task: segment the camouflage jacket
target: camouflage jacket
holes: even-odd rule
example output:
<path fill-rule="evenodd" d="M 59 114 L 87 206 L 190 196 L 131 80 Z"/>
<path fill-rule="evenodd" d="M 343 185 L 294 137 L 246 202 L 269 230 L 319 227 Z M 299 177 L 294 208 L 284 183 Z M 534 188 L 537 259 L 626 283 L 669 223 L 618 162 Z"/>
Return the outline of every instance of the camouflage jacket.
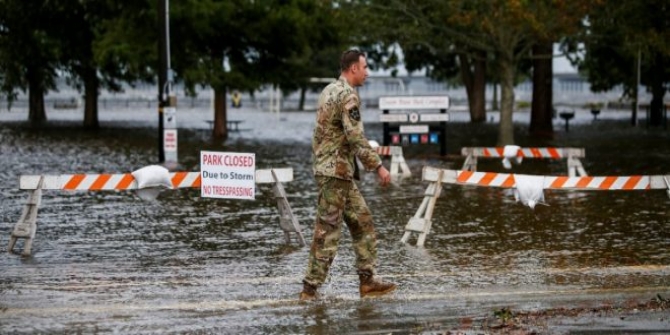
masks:
<path fill-rule="evenodd" d="M 359 158 L 366 170 L 371 171 L 381 166 L 381 159 L 374 149 L 370 145 L 364 135 L 364 129 L 360 113 L 360 99 L 355 89 L 348 84 L 345 78 L 341 77 L 336 81 L 330 84 L 322 91 L 318 103 L 317 118 L 312 140 L 313 160 L 313 171 L 316 176 L 326 176 L 349 180 L 354 179 L 355 163 L 355 157 Z"/>

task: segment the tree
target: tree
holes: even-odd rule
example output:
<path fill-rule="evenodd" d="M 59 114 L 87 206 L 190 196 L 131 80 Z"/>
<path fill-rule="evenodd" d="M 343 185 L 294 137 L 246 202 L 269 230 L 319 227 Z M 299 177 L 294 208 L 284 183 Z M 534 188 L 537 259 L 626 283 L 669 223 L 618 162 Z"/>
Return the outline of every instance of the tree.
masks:
<path fill-rule="evenodd" d="M 295 85 L 291 70 L 295 68 L 291 62 L 299 57 L 308 45 L 308 40 L 315 22 L 309 19 L 311 15 L 330 5 L 328 1 L 318 2 L 303 0 L 279 1 L 250 1 L 244 0 L 222 1 L 207 0 L 176 3 L 171 12 L 172 13 L 174 68 L 179 80 L 183 80 L 190 92 L 194 94 L 196 85 L 213 87 L 215 99 L 214 124 L 213 136 L 217 138 L 227 138 L 225 97 L 228 90 L 232 89 L 252 91 L 264 84 L 281 85 Z"/>
<path fill-rule="evenodd" d="M 624 97 L 636 99 L 638 57 L 641 57 L 641 83 L 652 92 L 649 124 L 660 125 L 662 121 L 663 98 L 667 89 L 666 85 L 670 82 L 670 47 L 667 42 L 670 38 L 670 5 L 667 1 L 655 0 L 641 2 L 632 0 L 614 3 L 608 2 L 598 11 L 589 16 L 587 32 L 568 41 L 562 46 L 567 50 L 573 52 L 572 59 L 582 73 L 586 75 L 594 92 L 606 91 L 618 85 L 624 85 Z M 580 42 L 584 44 L 583 58 L 575 51 Z M 636 125 L 637 101 L 634 101 L 632 123 Z"/>
<path fill-rule="evenodd" d="M 156 22 L 146 15 L 152 11 L 150 4 L 145 1 L 137 1 L 121 0 L 112 2 L 101 0 L 60 0 L 58 9 L 60 24 L 52 28 L 63 48 L 59 63 L 69 83 L 84 93 L 84 128 L 98 128 L 98 98 L 101 87 L 115 92 L 122 90 L 121 82 L 126 82 L 132 85 L 138 80 L 151 81 L 153 72 L 151 61 L 157 56 L 148 53 L 147 46 L 155 43 L 157 33 L 150 23 Z"/>
<path fill-rule="evenodd" d="M 364 2 L 352 4 L 350 11 L 355 18 L 358 38 L 354 43 L 363 46 L 373 66 L 386 69 L 393 69 L 392 75 L 396 75 L 395 69 L 400 63 L 400 48 L 402 52 L 402 61 L 408 72 L 424 71 L 429 78 L 444 82 L 455 82 L 466 87 L 472 122 L 482 122 L 486 120 L 485 101 L 486 53 L 456 43 L 452 37 L 441 29 L 419 22 L 422 18 L 411 10 L 417 11 L 423 16 L 428 16 L 442 3 L 420 6 L 412 1 L 380 1 Z M 461 81 L 453 80 L 460 74 Z"/>
<path fill-rule="evenodd" d="M 469 55 L 477 62 L 489 55 L 493 57 L 501 84 L 501 115 L 498 139 L 498 145 L 513 144 L 514 140 L 512 117 L 514 106 L 514 84 L 519 62 L 530 57 L 531 50 L 542 37 L 550 38 L 560 33 L 569 24 L 568 17 L 575 23 L 582 19 L 583 15 L 569 15 L 576 8 L 582 8 L 578 1 L 545 0 L 541 1 L 519 0 L 429 0 L 418 2 L 411 0 L 393 0 L 364 2 L 375 13 L 386 11 L 383 15 L 402 17 L 411 24 L 402 25 L 394 32 L 398 35 L 406 34 L 417 43 L 425 45 L 434 50 L 444 50 L 433 46 L 437 43 L 448 46 L 454 52 Z M 474 68 L 470 63 L 463 60 L 460 65 L 465 68 Z"/>
<path fill-rule="evenodd" d="M 53 22 L 58 22 L 57 11 L 53 2 L 47 2 L 32 0 L 0 0 L 0 56 L 1 90 L 7 96 L 10 103 L 14 100 L 19 91 L 28 92 L 29 96 L 29 122 L 35 126 L 46 122 L 46 115 L 44 103 L 44 96 L 47 91 L 55 88 L 55 79 L 57 75 L 58 62 L 62 49 L 51 30 Z"/>
<path fill-rule="evenodd" d="M 544 26 L 534 30 L 535 35 L 533 36 L 535 43 L 532 47 L 531 54 L 533 65 L 533 94 L 530 125 L 530 134 L 534 136 L 547 137 L 553 137 L 553 126 L 552 122 L 553 112 L 552 92 L 553 70 L 552 66 L 553 52 L 553 44 L 563 38 L 576 35 L 584 30 L 584 21 L 590 13 L 597 11 L 602 4 L 600 0 L 586 2 L 574 1 L 554 1 L 541 1 L 529 2 L 529 6 L 533 7 L 532 12 Z"/>

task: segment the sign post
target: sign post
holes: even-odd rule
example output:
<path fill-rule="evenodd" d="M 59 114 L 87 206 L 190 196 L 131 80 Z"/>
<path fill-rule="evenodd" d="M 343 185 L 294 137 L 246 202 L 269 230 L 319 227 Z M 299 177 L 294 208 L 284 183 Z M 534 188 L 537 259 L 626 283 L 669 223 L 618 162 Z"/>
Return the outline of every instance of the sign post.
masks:
<path fill-rule="evenodd" d="M 208 151 L 201 151 L 201 157 L 200 161 L 201 171 L 201 196 L 207 198 L 241 199 L 248 200 L 255 200 L 255 154 L 251 153 L 218 152 Z"/>
<path fill-rule="evenodd" d="M 176 166 L 178 163 L 178 135 L 176 117 L 176 107 L 163 107 L 163 123 L 164 127 L 163 134 L 163 149 L 165 157 L 165 163 L 169 166 Z"/>
<path fill-rule="evenodd" d="M 379 108 L 384 112 L 380 117 L 380 121 L 383 122 L 383 145 L 387 146 L 392 144 L 397 145 L 420 144 L 440 144 L 440 155 L 444 156 L 447 152 L 446 147 L 446 124 L 449 120 L 449 114 L 446 112 L 449 107 L 449 96 L 396 96 L 394 97 L 379 97 Z M 390 110 L 412 110 L 413 112 L 409 114 L 389 114 Z M 429 110 L 431 109 L 438 109 L 441 113 L 419 113 L 418 110 Z"/>

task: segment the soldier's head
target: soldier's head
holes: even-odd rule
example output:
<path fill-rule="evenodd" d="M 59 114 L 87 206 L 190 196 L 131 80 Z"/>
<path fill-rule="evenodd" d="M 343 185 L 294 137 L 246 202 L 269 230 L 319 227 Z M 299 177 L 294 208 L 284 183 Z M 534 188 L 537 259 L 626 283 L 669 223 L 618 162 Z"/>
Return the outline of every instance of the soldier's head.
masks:
<path fill-rule="evenodd" d="M 368 75 L 368 66 L 366 60 L 365 54 L 355 49 L 344 51 L 341 57 L 340 62 L 341 73 L 347 80 L 350 85 L 355 87 L 363 85 Z"/>

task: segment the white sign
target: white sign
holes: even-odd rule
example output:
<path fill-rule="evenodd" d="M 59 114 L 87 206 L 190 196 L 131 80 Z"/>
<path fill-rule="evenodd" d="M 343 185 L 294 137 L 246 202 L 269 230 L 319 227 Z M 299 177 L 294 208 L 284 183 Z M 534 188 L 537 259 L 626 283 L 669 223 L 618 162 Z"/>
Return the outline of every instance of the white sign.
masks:
<path fill-rule="evenodd" d="M 405 114 L 381 114 L 380 117 L 380 122 L 407 122 L 408 118 L 409 117 Z"/>
<path fill-rule="evenodd" d="M 399 132 L 403 134 L 414 133 L 428 133 L 429 131 L 429 126 L 427 125 L 401 125 L 399 128 Z"/>
<path fill-rule="evenodd" d="M 409 115 L 409 119 L 411 123 L 417 123 L 419 120 L 419 114 L 417 113 L 412 113 Z"/>
<path fill-rule="evenodd" d="M 449 109 L 449 96 L 397 96 L 395 97 L 379 97 L 379 109 L 382 110 L 405 109 Z"/>
<path fill-rule="evenodd" d="M 200 157 L 201 177 L 201 196 L 208 198 L 244 199 L 255 200 L 255 154 L 251 153 L 218 152 L 208 151 L 201 151 Z"/>
<path fill-rule="evenodd" d="M 164 150 L 166 152 L 176 152 L 177 150 L 177 146 L 178 140 L 177 135 L 178 137 L 177 129 L 164 129 L 164 140 L 163 138 Z"/>
<path fill-rule="evenodd" d="M 445 122 L 449 121 L 449 114 L 447 113 L 441 113 L 439 114 L 421 114 L 420 117 L 420 121 L 423 122 Z"/>

